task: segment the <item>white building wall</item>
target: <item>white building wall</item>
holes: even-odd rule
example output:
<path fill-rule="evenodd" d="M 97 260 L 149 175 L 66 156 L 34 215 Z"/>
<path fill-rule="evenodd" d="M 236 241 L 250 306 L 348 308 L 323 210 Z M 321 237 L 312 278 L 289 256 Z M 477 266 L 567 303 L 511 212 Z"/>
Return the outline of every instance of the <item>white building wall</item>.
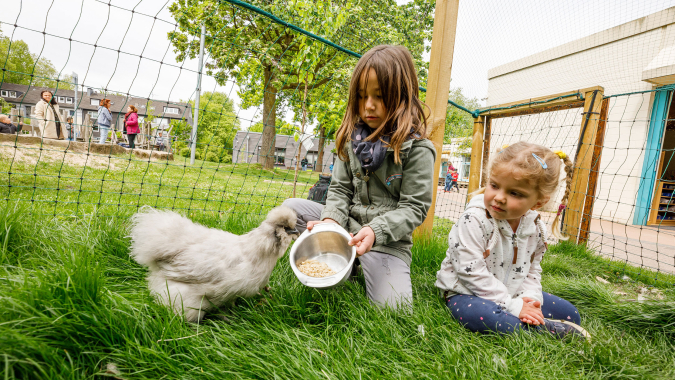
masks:
<path fill-rule="evenodd" d="M 490 70 L 487 105 L 490 106 L 596 86 L 604 87 L 606 96 L 653 89 L 656 86 L 642 80 L 643 70 L 664 47 L 675 45 L 675 11 L 669 10 L 654 14 L 659 16 L 656 25 L 653 16 L 650 22 L 658 27 L 650 29 L 638 20 L 535 55 Z M 594 212 L 594 216 L 619 222 L 632 224 L 633 211 L 641 175 L 643 156 L 653 98 L 653 93 L 611 97 Z M 504 144 L 523 139 L 557 149 L 561 149 L 573 157 L 575 153 L 581 125 L 581 109 L 577 109 L 574 115 L 569 111 L 493 120 L 493 150 L 502 146 L 495 143 L 495 132 L 503 135 Z M 533 57 L 540 57 L 539 64 Z"/>

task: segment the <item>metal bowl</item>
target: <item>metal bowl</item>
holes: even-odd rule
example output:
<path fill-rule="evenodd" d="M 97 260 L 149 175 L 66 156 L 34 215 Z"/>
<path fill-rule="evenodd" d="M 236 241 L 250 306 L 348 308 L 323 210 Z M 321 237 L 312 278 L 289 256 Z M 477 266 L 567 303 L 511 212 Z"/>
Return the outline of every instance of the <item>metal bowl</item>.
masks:
<path fill-rule="evenodd" d="M 341 284 L 349 278 L 356 255 L 356 248 L 347 244 L 351 238 L 348 232 L 339 225 L 334 223 L 323 223 L 315 225 L 312 230 L 305 230 L 296 241 L 291 249 L 290 256 L 290 262 L 292 270 L 300 282 L 309 287 L 320 289 L 326 289 Z M 323 277 L 313 277 L 303 274 L 297 267 L 307 260 L 314 260 L 325 263 L 337 273 L 331 276 Z"/>

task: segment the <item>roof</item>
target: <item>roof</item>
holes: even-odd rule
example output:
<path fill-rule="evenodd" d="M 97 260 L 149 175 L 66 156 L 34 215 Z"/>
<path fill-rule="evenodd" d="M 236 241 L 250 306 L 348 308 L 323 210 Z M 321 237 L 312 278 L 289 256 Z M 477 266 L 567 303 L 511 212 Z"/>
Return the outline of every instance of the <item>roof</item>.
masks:
<path fill-rule="evenodd" d="M 493 68 L 488 71 L 488 80 L 520 70 L 584 51 L 656 29 L 675 23 L 675 7 L 671 7 L 666 9 L 594 34 L 564 44 Z"/>
<path fill-rule="evenodd" d="M 189 123 L 192 120 L 191 115 L 191 108 L 188 103 L 164 101 L 153 99 L 109 94 L 105 95 L 95 91 L 90 97 L 87 92 L 78 91 L 78 108 L 85 110 L 97 111 L 98 105 L 91 105 L 91 99 L 99 100 L 106 98 L 111 100 L 111 112 L 125 113 L 127 105 L 133 105 L 137 107 L 141 116 L 147 116 L 148 101 L 152 102 L 151 106 L 155 109 L 154 114 L 158 117 L 177 119 L 187 119 Z M 18 92 L 16 98 L 2 97 L 8 102 L 17 104 L 34 105 L 41 99 L 40 95 L 42 91 L 50 91 L 56 96 L 71 97 L 75 96 L 75 90 L 56 89 L 45 87 L 30 86 L 8 83 L 0 83 L 0 89 Z M 165 114 L 163 111 L 165 106 L 179 108 L 179 114 Z M 60 108 L 74 108 L 74 104 L 67 104 L 59 103 Z"/>

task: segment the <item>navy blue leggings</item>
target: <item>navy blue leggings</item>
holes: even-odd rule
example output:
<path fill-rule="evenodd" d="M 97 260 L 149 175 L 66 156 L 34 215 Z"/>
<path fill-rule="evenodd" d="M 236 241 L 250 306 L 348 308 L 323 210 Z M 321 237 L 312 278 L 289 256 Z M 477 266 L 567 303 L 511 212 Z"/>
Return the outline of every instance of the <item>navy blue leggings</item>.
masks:
<path fill-rule="evenodd" d="M 449 298 L 446 303 L 453 316 L 458 322 L 471 331 L 485 333 L 496 332 L 502 334 L 507 334 L 522 330 L 539 330 L 543 326 L 534 326 L 521 322 L 518 317 L 507 312 L 494 302 L 472 295 L 456 295 Z M 543 291 L 543 300 L 542 311 L 544 318 L 551 319 L 566 320 L 580 325 L 580 317 L 577 308 L 568 301 Z"/>

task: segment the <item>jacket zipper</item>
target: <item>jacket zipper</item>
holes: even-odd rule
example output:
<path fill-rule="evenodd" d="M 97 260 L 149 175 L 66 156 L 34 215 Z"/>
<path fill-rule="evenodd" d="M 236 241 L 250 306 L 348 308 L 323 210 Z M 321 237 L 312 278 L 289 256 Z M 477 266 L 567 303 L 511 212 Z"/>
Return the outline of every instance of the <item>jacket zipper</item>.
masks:
<path fill-rule="evenodd" d="M 521 218 L 521 222 L 518 227 L 516 231 L 513 233 L 512 238 L 512 247 L 514 248 L 512 251 L 513 253 L 511 257 L 509 267 L 507 273 L 506 272 L 507 277 L 505 280 L 504 284 L 508 287 L 508 283 L 510 279 L 510 273 L 514 264 L 513 265 L 513 260 L 515 253 L 515 248 L 517 248 L 517 233 L 520 229 L 522 224 L 522 216 Z"/>

